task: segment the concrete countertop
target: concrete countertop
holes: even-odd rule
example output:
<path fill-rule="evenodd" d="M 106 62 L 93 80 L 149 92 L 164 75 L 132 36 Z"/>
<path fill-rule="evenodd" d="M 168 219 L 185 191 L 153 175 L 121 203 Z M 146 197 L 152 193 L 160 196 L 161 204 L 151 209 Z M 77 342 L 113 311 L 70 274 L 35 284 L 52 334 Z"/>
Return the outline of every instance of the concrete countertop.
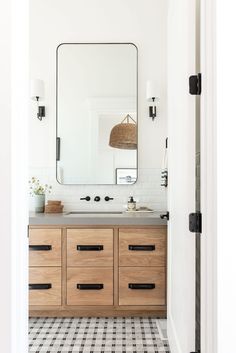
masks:
<path fill-rule="evenodd" d="M 58 214 L 32 213 L 30 213 L 29 220 L 29 226 L 48 225 L 54 225 L 58 226 L 63 225 L 82 225 L 86 226 L 93 225 L 129 225 L 133 226 L 144 225 L 142 226 L 149 225 L 155 226 L 162 225 L 167 225 L 167 221 L 160 218 L 160 214 L 165 212 L 155 212 L 151 213 L 132 213 L 110 214 L 70 214 L 66 213 Z"/>

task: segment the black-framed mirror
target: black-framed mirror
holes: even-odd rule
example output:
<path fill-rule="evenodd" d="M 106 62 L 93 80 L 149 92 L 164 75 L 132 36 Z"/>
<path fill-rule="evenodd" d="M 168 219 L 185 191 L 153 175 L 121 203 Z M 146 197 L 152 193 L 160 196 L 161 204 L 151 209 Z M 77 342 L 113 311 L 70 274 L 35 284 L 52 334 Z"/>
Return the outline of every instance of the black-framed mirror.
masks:
<path fill-rule="evenodd" d="M 117 169 L 131 170 L 132 174 L 123 179 L 122 185 L 134 184 L 137 180 L 138 158 L 138 110 L 137 106 L 138 98 L 138 49 L 133 43 L 63 43 L 57 47 L 57 103 L 57 155 L 56 172 L 58 182 L 62 184 L 120 184 L 117 180 Z"/>

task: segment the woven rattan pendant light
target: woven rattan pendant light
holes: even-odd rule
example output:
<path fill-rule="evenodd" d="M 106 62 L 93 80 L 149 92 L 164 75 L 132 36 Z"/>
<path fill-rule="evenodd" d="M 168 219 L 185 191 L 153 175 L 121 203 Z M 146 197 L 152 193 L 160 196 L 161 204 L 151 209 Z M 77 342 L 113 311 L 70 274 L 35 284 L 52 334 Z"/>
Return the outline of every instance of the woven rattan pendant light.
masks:
<path fill-rule="evenodd" d="M 109 145 L 114 148 L 133 150 L 137 149 L 137 128 L 135 120 L 129 115 L 127 115 L 120 124 L 115 125 L 112 129 L 110 135 Z"/>

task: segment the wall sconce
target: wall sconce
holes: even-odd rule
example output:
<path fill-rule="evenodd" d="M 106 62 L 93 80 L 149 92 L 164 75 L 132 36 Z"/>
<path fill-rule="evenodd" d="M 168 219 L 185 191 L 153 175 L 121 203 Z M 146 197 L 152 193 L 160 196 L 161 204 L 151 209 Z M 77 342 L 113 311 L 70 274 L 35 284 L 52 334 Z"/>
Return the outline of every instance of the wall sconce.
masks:
<path fill-rule="evenodd" d="M 147 81 L 146 91 L 146 95 L 147 101 L 152 103 L 153 104 L 149 104 L 149 117 L 151 117 L 153 122 L 156 117 L 157 117 L 157 109 L 158 91 L 157 82 L 149 80 L 150 81 Z"/>
<path fill-rule="evenodd" d="M 45 106 L 39 106 L 39 99 L 42 99 L 44 96 L 44 83 L 42 80 L 36 79 L 32 79 L 31 82 L 30 95 L 31 93 L 31 99 L 37 101 L 38 110 L 37 117 L 41 122 L 42 120 L 42 118 L 45 117 Z"/>

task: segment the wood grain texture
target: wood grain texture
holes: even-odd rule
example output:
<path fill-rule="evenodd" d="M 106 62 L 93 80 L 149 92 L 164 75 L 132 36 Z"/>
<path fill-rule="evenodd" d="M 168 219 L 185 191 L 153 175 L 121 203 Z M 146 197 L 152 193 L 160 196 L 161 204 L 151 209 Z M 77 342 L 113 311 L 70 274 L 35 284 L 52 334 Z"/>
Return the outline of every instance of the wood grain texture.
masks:
<path fill-rule="evenodd" d="M 62 231 L 62 304 L 63 306 L 66 305 L 67 298 L 67 240 L 66 235 L 67 237 L 67 232 L 65 228 L 63 228 Z"/>
<path fill-rule="evenodd" d="M 165 287 L 166 283 L 165 274 L 165 267 L 135 267 L 137 268 L 129 267 L 120 267 L 119 272 L 119 305 L 165 305 L 166 302 L 165 297 Z M 148 290 L 137 290 L 129 289 L 129 283 L 136 283 L 140 284 L 145 283 L 155 283 L 155 288 Z"/>
<path fill-rule="evenodd" d="M 163 301 L 157 296 L 158 304 L 153 302 L 151 297 L 146 299 L 148 290 L 143 290 L 145 298 L 140 298 L 129 297 L 130 304 L 122 304 L 122 299 L 119 303 L 119 294 L 122 295 L 119 283 L 121 276 L 119 272 L 119 246 L 121 247 L 119 239 L 119 232 L 135 236 L 132 240 L 136 240 L 133 245 L 150 245 L 150 236 L 156 238 L 164 235 L 166 241 L 166 226 L 139 226 L 134 228 L 134 226 L 117 226 L 97 225 L 87 227 L 82 225 L 71 226 L 65 225 L 61 225 L 59 230 L 58 225 L 43 226 L 30 226 L 30 231 L 38 231 L 40 241 L 42 239 L 41 235 L 50 232 L 54 233 L 55 231 L 60 232 L 61 238 L 61 259 L 60 263 L 62 276 L 61 289 L 59 287 L 55 296 L 59 293 L 60 299 L 56 301 L 51 301 L 54 295 L 52 293 L 46 301 L 41 297 L 35 295 L 37 291 L 32 291 L 30 295 L 34 292 L 34 301 L 30 301 L 30 316 L 56 316 L 60 317 L 83 316 L 96 316 L 100 317 L 125 316 L 157 316 L 166 317 L 165 281 L 166 259 L 166 243 L 165 246 L 164 255 L 165 261 L 161 260 L 160 264 L 163 264 L 164 272 L 164 284 Z M 102 279 L 106 279 L 111 290 L 111 295 L 108 293 L 109 302 L 104 303 L 102 298 L 97 298 L 97 290 L 95 298 L 91 298 L 91 301 L 87 300 L 77 303 L 68 305 L 67 298 L 68 283 L 67 278 L 67 265 L 69 270 L 82 273 L 92 268 L 99 272 L 89 278 L 96 280 L 103 273 Z M 105 236 L 106 240 L 110 238 L 112 241 L 109 246 L 111 250 L 112 255 L 108 255 L 104 262 L 102 258 L 93 259 L 95 251 L 89 256 L 81 266 L 76 261 L 76 265 L 69 267 L 69 263 L 71 255 L 67 248 L 68 243 L 67 241 L 68 233 L 75 234 L 79 231 L 82 240 L 86 240 L 83 245 L 102 245 L 100 241 L 94 242 L 98 237 L 99 234 L 110 234 Z M 162 266 L 159 267 L 153 266 L 147 267 L 157 262 L 152 262 L 146 257 L 150 256 L 149 250 L 140 265 L 140 258 L 129 260 L 130 255 L 125 255 L 126 260 L 131 261 L 130 270 L 130 278 L 134 278 L 134 274 L 144 271 L 151 272 L 153 267 L 158 271 L 162 270 Z M 139 234 L 144 235 L 145 239 L 149 236 L 148 243 L 144 243 L 144 240 L 139 237 Z M 37 272 L 42 270 L 42 268 L 31 267 Z M 43 283 L 49 283 L 48 276 Z M 88 271 L 84 278 L 88 279 Z M 88 237 L 93 242 L 88 243 Z M 37 265 L 43 263 L 37 261 Z M 105 270 L 109 270 L 109 274 L 107 274 Z M 50 245 L 47 242 L 43 245 Z M 121 270 L 127 267 L 120 267 Z M 57 267 L 52 267 L 52 269 L 57 269 Z M 98 299 L 98 304 L 94 301 Z M 140 239 L 141 243 L 136 242 Z M 76 300 L 76 294 L 73 300 Z M 146 280 L 149 278 L 145 275 Z M 102 262 L 102 265 L 97 265 Z M 59 282 L 61 277 L 59 275 Z M 77 287 L 75 293 L 78 291 Z M 138 268 L 141 267 L 142 271 Z"/>
<path fill-rule="evenodd" d="M 138 228 L 134 229 L 125 229 L 121 228 L 123 229 L 119 229 L 119 265 L 122 266 L 161 266 L 161 267 L 166 265 L 166 248 L 167 240 L 166 229 L 142 229 Z M 155 245 L 155 250 L 151 251 L 139 251 L 129 250 L 129 245 Z"/>
<path fill-rule="evenodd" d="M 30 229 L 29 234 L 29 245 L 51 245 L 53 250 L 45 251 L 33 251 L 29 250 L 29 266 L 61 266 L 61 229 Z"/>
<path fill-rule="evenodd" d="M 113 307 L 105 307 L 101 306 L 97 307 L 79 307 L 69 308 L 71 307 L 63 308 L 58 308 L 56 311 L 52 306 L 49 310 L 46 308 L 42 309 L 32 306 L 30 309 L 29 316 L 32 317 L 93 317 L 131 317 L 129 316 L 136 317 L 148 317 L 153 316 L 166 318 L 166 308 L 161 306 L 156 307 L 153 309 L 150 307 L 146 308 L 140 307 L 132 307 L 130 310 L 129 307 L 121 307 L 117 308 Z"/>
<path fill-rule="evenodd" d="M 114 292 L 114 304 L 116 307 L 119 303 L 119 244 L 118 233 L 118 229 L 114 229 L 114 261 L 113 274 Z"/>
<path fill-rule="evenodd" d="M 61 305 L 61 268 L 57 267 L 31 267 L 29 270 L 29 284 L 40 284 L 51 283 L 52 287 L 51 289 L 43 290 L 29 290 L 29 305 L 43 305 L 48 306 L 57 305 Z"/>
<path fill-rule="evenodd" d="M 52 225 L 30 225 L 29 228 L 32 229 L 52 229 L 56 228 L 75 229 L 132 229 L 136 228 L 141 229 L 167 229 L 167 225 L 137 225 L 139 226 L 133 225 L 116 225 L 118 224 L 109 225 L 105 224 L 93 225 L 83 224 L 77 225 L 59 224 L 61 225 L 55 224 L 56 225 L 50 224 Z"/>
<path fill-rule="evenodd" d="M 76 266 L 83 267 L 102 266 L 106 267 L 113 266 L 113 229 L 67 229 L 67 266 L 70 267 Z M 103 245 L 103 250 L 99 251 L 77 251 L 77 245 Z"/>
<path fill-rule="evenodd" d="M 113 268 L 98 267 L 90 268 L 84 268 L 67 268 L 67 305 L 113 305 Z M 77 289 L 77 284 L 103 284 L 103 289 L 97 290 L 81 290 Z"/>

